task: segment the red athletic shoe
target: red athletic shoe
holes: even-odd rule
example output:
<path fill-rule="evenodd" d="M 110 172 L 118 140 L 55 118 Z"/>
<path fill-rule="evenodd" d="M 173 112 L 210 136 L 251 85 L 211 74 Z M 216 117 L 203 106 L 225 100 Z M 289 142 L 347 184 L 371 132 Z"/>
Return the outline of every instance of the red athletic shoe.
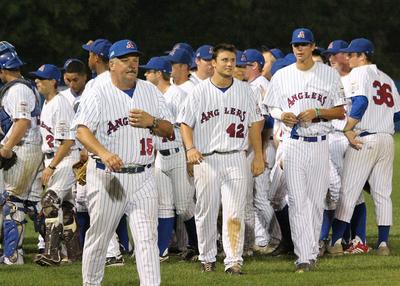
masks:
<path fill-rule="evenodd" d="M 370 248 L 365 244 L 356 239 L 354 239 L 349 247 L 349 248 L 344 251 L 344 254 L 361 254 L 368 253 L 370 250 Z"/>

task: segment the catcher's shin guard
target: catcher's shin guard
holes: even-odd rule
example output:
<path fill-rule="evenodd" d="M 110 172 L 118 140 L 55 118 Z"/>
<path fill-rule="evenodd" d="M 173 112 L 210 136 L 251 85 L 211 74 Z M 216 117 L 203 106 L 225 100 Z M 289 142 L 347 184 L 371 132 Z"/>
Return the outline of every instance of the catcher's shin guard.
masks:
<path fill-rule="evenodd" d="M 45 246 L 45 250 L 43 254 L 38 256 L 35 260 L 36 263 L 42 266 L 59 265 L 61 261 L 60 246 L 62 236 L 63 226 L 60 222 L 58 216 L 55 218 L 46 218 L 45 223 L 46 227 Z"/>
<path fill-rule="evenodd" d="M 63 202 L 62 206 L 63 210 L 63 218 L 64 226 L 63 237 L 67 251 L 68 259 L 71 261 L 76 261 L 81 259 L 82 253 L 82 249 L 80 244 L 78 226 L 76 222 L 76 216 L 74 211 L 74 207 L 71 203 L 67 202 Z"/>

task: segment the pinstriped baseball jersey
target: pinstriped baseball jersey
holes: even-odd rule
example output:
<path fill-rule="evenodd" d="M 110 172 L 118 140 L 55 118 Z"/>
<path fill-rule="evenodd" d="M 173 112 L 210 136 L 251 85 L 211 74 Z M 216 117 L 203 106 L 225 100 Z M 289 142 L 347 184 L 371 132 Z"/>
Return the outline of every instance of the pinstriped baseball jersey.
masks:
<path fill-rule="evenodd" d="M 345 104 L 343 93 L 341 91 L 342 86 L 338 72 L 330 67 L 321 63 L 316 62 L 311 69 L 304 71 L 298 70 L 295 63 L 276 72 L 272 79 L 263 103 L 269 107 L 276 107 L 280 108 L 285 112 L 291 112 L 297 115 L 305 110 L 315 108 L 329 108 Z M 330 132 L 331 126 L 331 122 L 326 122 L 322 121 L 317 123 L 299 124 L 295 126 L 297 135 L 302 136 L 307 136 L 324 135 Z M 282 123 L 282 130 L 288 134 L 293 130 Z"/>
<path fill-rule="evenodd" d="M 21 119 L 27 119 L 31 121 L 31 124 L 22 140 L 25 142 L 38 144 L 41 139 L 39 131 L 38 122 L 38 117 L 32 117 L 31 113 L 35 108 L 38 99 L 36 94 L 30 88 L 23 84 L 17 83 L 11 87 L 5 94 L 2 100 L 2 104 L 6 112 L 8 113 L 12 120 Z M 12 126 L 3 140 L 1 144 L 4 144 L 7 137 L 11 134 Z"/>
<path fill-rule="evenodd" d="M 248 146 L 248 128 L 252 123 L 263 119 L 254 97 L 254 94 L 248 84 L 235 79 L 229 89 L 223 92 L 212 84 L 211 80 L 209 79 L 196 86 L 192 93 L 188 97 L 178 116 L 177 123 L 184 123 L 193 128 L 193 137 L 196 148 L 202 153 L 210 153 L 214 151 L 224 152 L 234 150 L 247 150 Z"/>
<path fill-rule="evenodd" d="M 191 81 L 189 80 L 183 83 L 184 84 L 177 85 L 179 88 L 183 90 L 186 94 L 190 94 L 195 86 L 195 84 Z"/>
<path fill-rule="evenodd" d="M 331 121 L 332 125 L 333 126 L 335 130 L 342 131 L 344 128 L 346 124 L 347 119 L 346 118 L 344 119 L 336 119 Z M 345 75 L 347 76 L 342 76 L 341 79 L 343 87 L 343 91 L 345 95 L 346 95 L 350 87 L 349 76 L 350 75 Z M 351 100 L 347 98 L 345 98 L 347 104 L 344 106 L 346 110 L 350 110 L 351 102 Z"/>
<path fill-rule="evenodd" d="M 171 124 L 175 124 L 178 113 L 182 106 L 186 98 L 186 94 L 179 87 L 175 85 L 171 85 L 168 89 L 163 95 L 164 99 L 165 99 L 166 105 L 170 112 L 172 117 Z M 162 150 L 176 148 L 182 146 L 182 140 L 178 125 L 174 125 L 174 135 L 172 138 L 160 137 L 156 137 L 155 146 L 157 150 Z"/>
<path fill-rule="evenodd" d="M 152 163 L 154 159 L 153 145 L 154 137 L 147 128 L 135 128 L 130 126 L 128 120 L 128 114 L 130 109 L 142 109 L 153 116 L 167 120 L 172 117 L 165 105 L 165 101 L 163 97 L 156 87 L 152 84 L 138 79 L 132 98 L 124 92 L 113 85 L 111 81 L 106 81 L 94 86 L 83 98 L 80 104 L 72 124 L 72 128 L 76 128 L 79 125 L 83 125 L 89 128 L 96 136 L 99 142 L 112 153 L 116 154 L 121 158 L 125 165 L 134 164 L 146 165 Z"/>
<path fill-rule="evenodd" d="M 88 90 L 97 84 L 103 82 L 112 80 L 111 79 L 109 70 L 104 72 L 98 75 L 94 78 L 90 80 L 86 83 L 84 92 L 82 93 L 82 97 L 87 89 Z"/>
<path fill-rule="evenodd" d="M 267 80 L 264 76 L 260 75 L 255 79 L 253 81 L 249 82 L 250 86 L 251 86 L 254 93 L 259 92 L 261 97 L 261 99 L 263 99 L 266 93 L 269 83 L 268 78 Z"/>
<path fill-rule="evenodd" d="M 198 77 L 195 72 L 193 73 L 191 73 L 191 75 L 189 79 L 193 84 L 195 86 L 201 82 L 204 81 Z"/>
<path fill-rule="evenodd" d="M 57 152 L 56 151 L 59 144 L 59 140 L 74 140 L 75 138 L 74 134 L 70 129 L 70 123 L 74 116 L 74 112 L 67 99 L 59 94 L 58 94 L 50 101 L 46 101 L 42 108 L 42 112 L 40 118 L 40 130 L 42 137 L 42 149 L 43 153 Z"/>
<path fill-rule="evenodd" d="M 70 88 L 67 89 L 60 92 L 68 101 L 72 107 L 76 107 L 75 106 L 79 101 L 81 97 L 81 94 L 80 96 L 76 96 L 72 93 Z"/>
<path fill-rule="evenodd" d="M 371 133 L 386 133 L 393 134 L 394 132 L 393 114 L 400 110 L 400 103 L 398 91 L 392 79 L 383 72 L 378 69 L 375 64 L 371 64 L 354 68 L 349 75 L 350 86 L 346 96 L 350 97 L 362 95 L 367 96 L 369 102 L 368 107 L 360 122 L 356 125 L 355 130 L 363 131 L 367 131 Z"/>

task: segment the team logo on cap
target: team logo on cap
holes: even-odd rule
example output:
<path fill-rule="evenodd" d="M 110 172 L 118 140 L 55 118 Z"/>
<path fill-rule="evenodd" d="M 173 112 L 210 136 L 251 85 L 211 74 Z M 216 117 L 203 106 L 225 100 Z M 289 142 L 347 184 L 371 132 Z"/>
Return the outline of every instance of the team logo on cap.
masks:
<path fill-rule="evenodd" d="M 40 66 L 38 70 L 42 72 L 45 70 L 45 66 L 43 65 L 41 66 Z"/>
<path fill-rule="evenodd" d="M 297 38 L 301 38 L 304 39 L 305 37 L 304 31 L 300 31 L 297 36 Z"/>
<path fill-rule="evenodd" d="M 132 43 L 134 42 L 128 41 L 126 47 L 128 49 L 135 49 L 135 45 Z"/>
<path fill-rule="evenodd" d="M 328 45 L 328 49 L 334 48 L 333 47 L 333 42 L 332 42 Z"/>
<path fill-rule="evenodd" d="M 246 57 L 243 53 L 240 60 L 243 62 L 246 62 L 247 60 L 247 58 Z"/>
<path fill-rule="evenodd" d="M 210 47 L 209 50 L 209 54 L 212 54 L 213 52 L 213 47 Z"/>

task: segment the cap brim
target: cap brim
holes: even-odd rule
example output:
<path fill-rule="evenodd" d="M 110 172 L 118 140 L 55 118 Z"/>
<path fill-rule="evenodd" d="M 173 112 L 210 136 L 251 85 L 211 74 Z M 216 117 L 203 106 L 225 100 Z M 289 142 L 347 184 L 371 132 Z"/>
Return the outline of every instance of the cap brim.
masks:
<path fill-rule="evenodd" d="M 87 51 L 90 52 L 90 45 L 86 44 L 85 44 L 81 46 L 83 47 L 82 48 Z"/>
<path fill-rule="evenodd" d="M 41 74 L 36 71 L 34 72 L 29 72 L 29 74 L 32 78 L 44 80 L 51 80 L 54 78 L 49 78 L 42 75 L 44 74 Z"/>
<path fill-rule="evenodd" d="M 114 55 L 109 59 L 116 58 L 121 58 L 128 55 L 134 55 L 139 56 L 143 55 L 143 53 L 139 51 L 129 51 L 131 52 L 122 53 Z"/>
<path fill-rule="evenodd" d="M 306 44 L 314 43 L 312 41 L 302 40 L 294 40 L 296 41 L 291 41 L 290 44 L 301 43 L 308 43 Z"/>

